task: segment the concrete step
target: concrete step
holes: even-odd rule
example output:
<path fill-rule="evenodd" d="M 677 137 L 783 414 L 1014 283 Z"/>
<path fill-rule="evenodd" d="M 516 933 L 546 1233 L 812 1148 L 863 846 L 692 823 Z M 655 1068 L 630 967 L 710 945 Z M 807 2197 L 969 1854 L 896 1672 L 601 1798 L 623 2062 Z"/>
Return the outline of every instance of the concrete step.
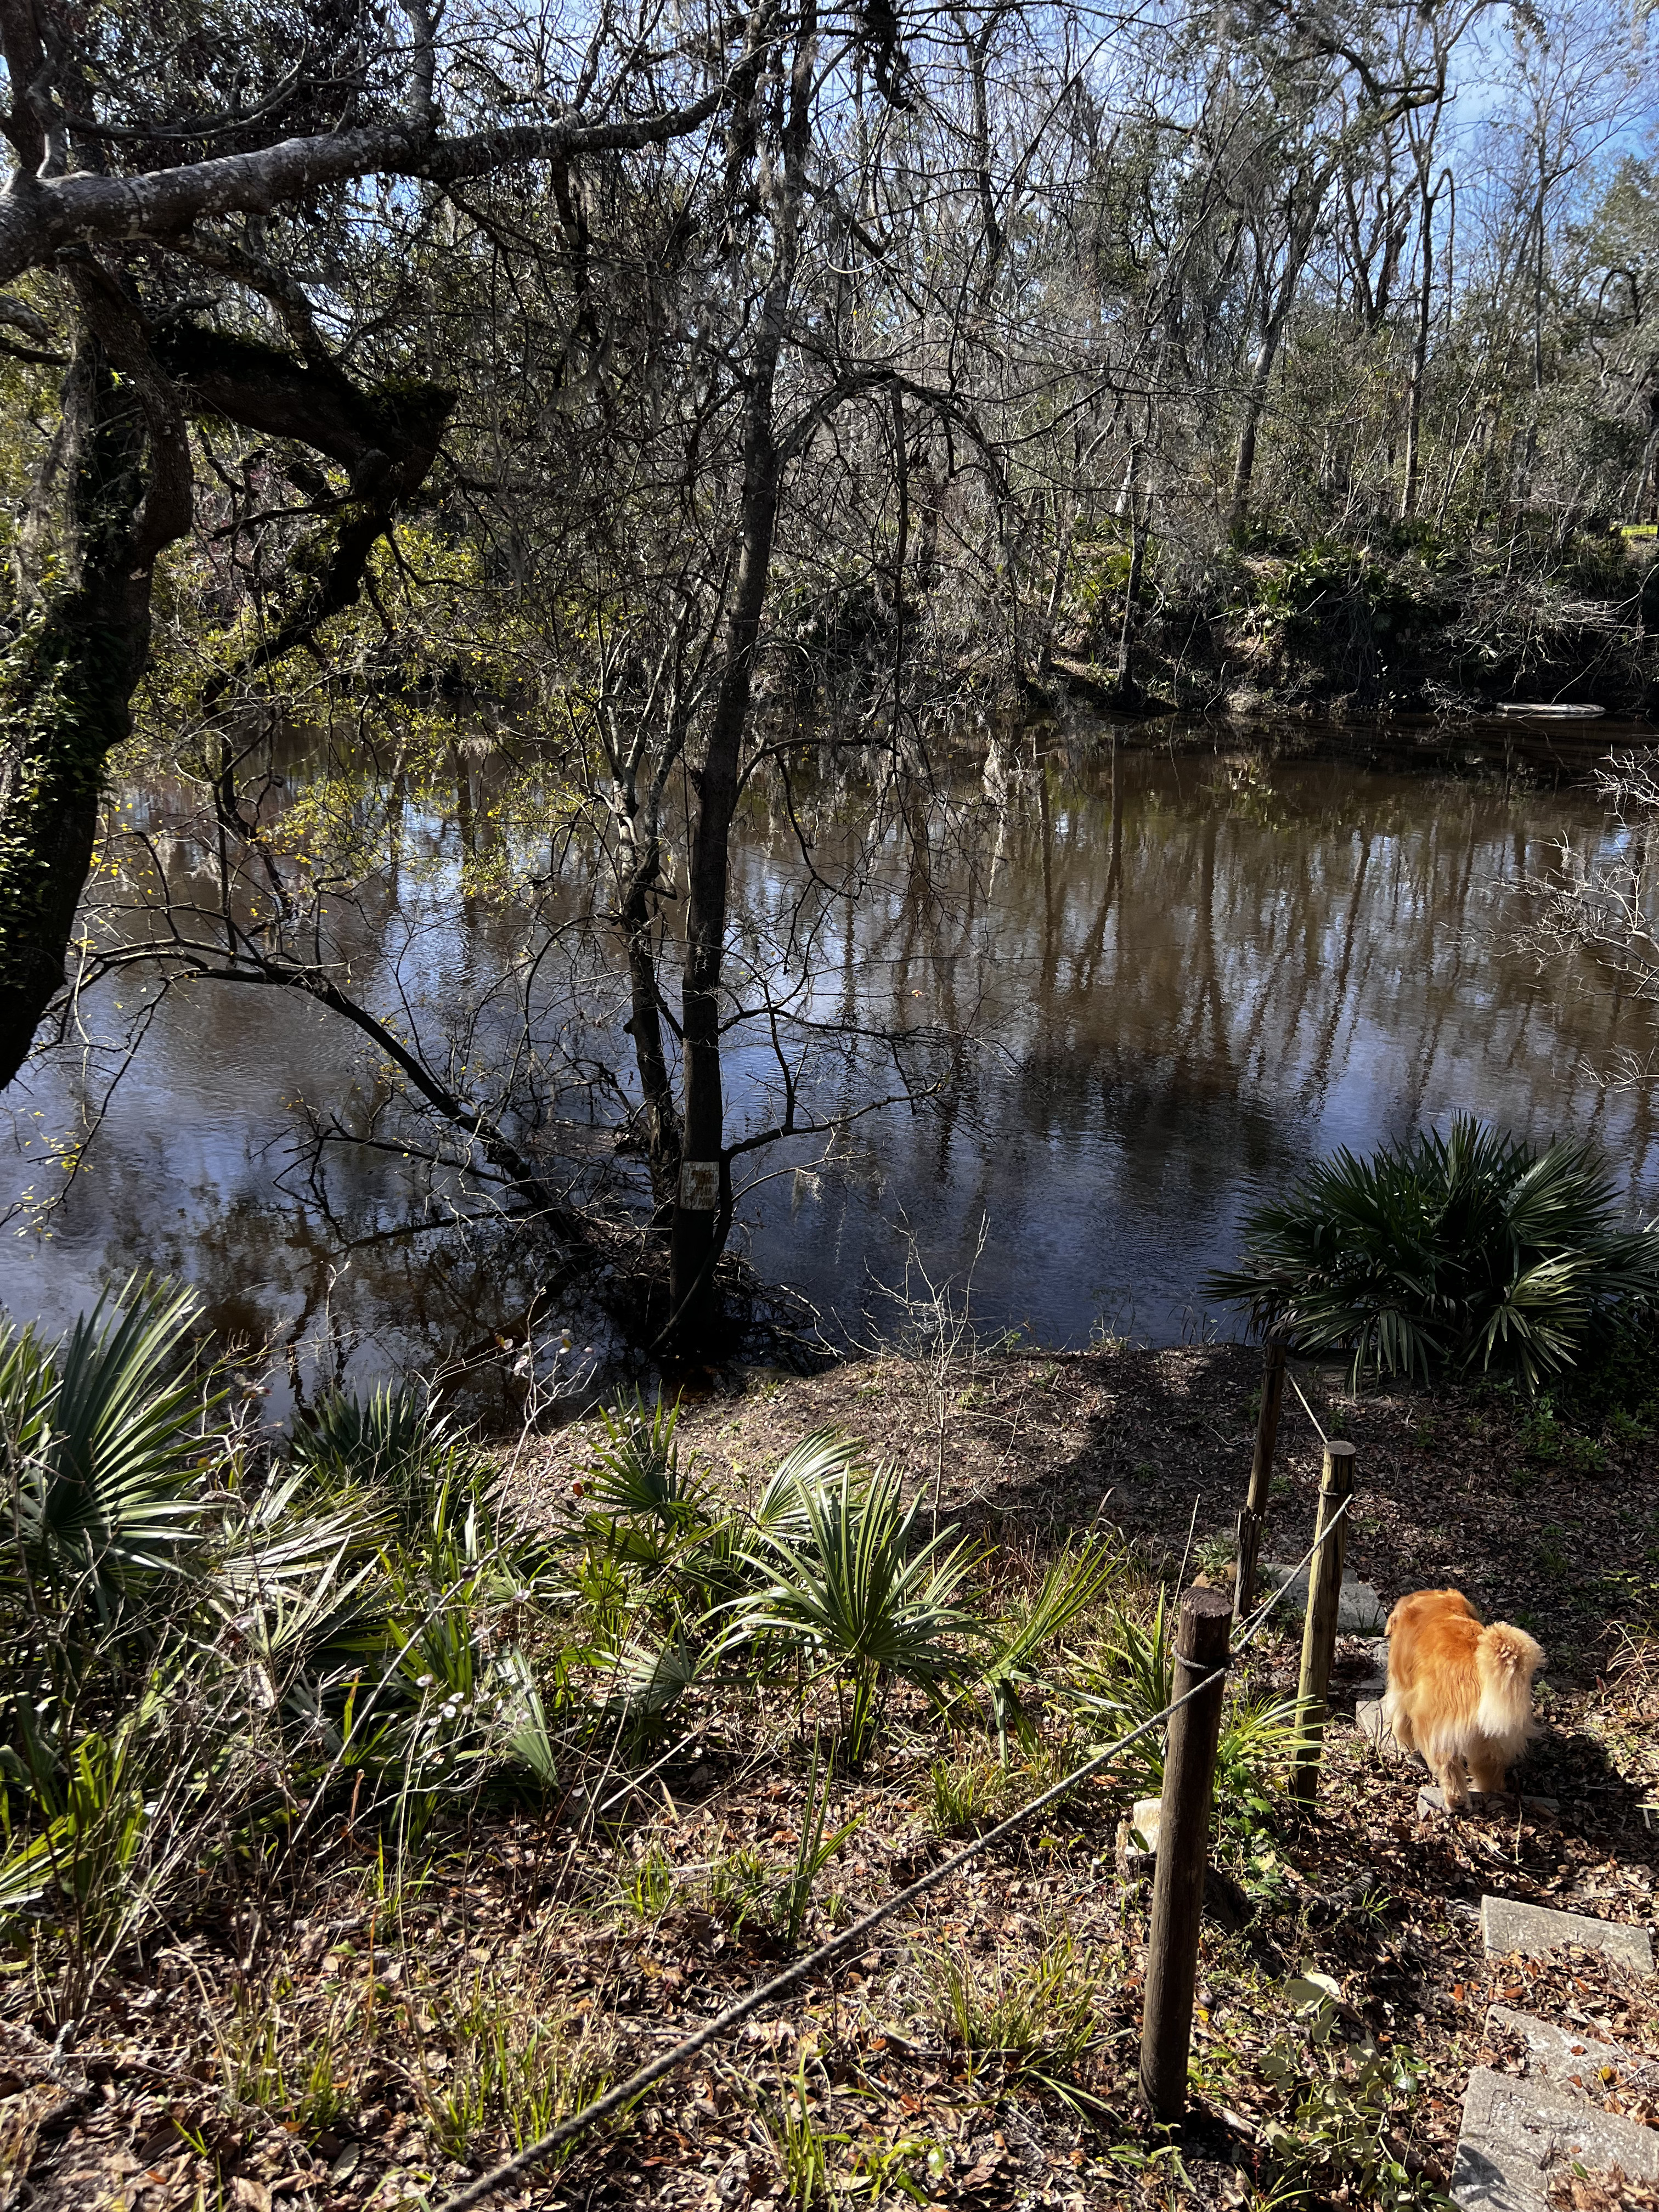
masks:
<path fill-rule="evenodd" d="M 1466 1817 L 1473 1819 L 1488 1818 L 1515 1820 L 1517 1800 L 1513 1793 L 1493 1794 L 1471 1791 Z M 1559 1816 L 1559 1801 L 1551 1797 L 1528 1795 L 1519 1799 L 1522 1815 L 1533 1821 L 1553 1821 Z M 1443 1790 L 1437 1785 L 1421 1785 L 1418 1794 L 1418 1817 L 1445 1816 L 1446 1811 Z"/>
<path fill-rule="evenodd" d="M 1345 1570 L 1339 1597 L 1338 1632 L 1371 1638 L 1381 1635 L 1389 1609 L 1373 1587 L 1360 1581 L 1352 1570 Z M 1261 1562 L 1258 1578 L 1264 1591 L 1288 1588 L 1287 1604 L 1305 1611 L 1310 1571 L 1306 1564 L 1298 1570 L 1291 1563 Z"/>
<path fill-rule="evenodd" d="M 1380 1698 L 1361 1698 L 1356 1702 L 1355 1723 L 1358 1731 L 1379 1749 L 1397 1748 L 1394 1736 L 1383 1720 L 1383 1703 Z"/>
<path fill-rule="evenodd" d="M 1464 2100 L 1462 2128 L 1450 2190 L 1455 2203 L 1485 2212 L 1547 2212 L 1550 2183 L 1565 2164 L 1575 2163 L 1589 2172 L 1618 2166 L 1632 2179 L 1659 2182 L 1659 2132 L 1631 2119 L 1602 2112 L 1583 2098 L 1537 2080 L 1504 2075 L 1483 2068 L 1473 2070 Z"/>
<path fill-rule="evenodd" d="M 1358 1639 L 1361 1648 L 1342 1668 L 1333 1686 L 1364 1699 L 1380 1699 L 1387 1687 L 1389 1638 L 1382 1636 Z M 1363 1674 L 1354 1671 L 1355 1664 L 1366 1669 Z"/>
<path fill-rule="evenodd" d="M 1563 1945 L 1574 1944 L 1599 1952 L 1644 1974 L 1653 1972 L 1653 1943 L 1649 1929 L 1489 1895 L 1481 1899 L 1481 1930 L 1486 1956 L 1541 1956 Z"/>
<path fill-rule="evenodd" d="M 1650 2092 L 1659 2087 L 1659 2060 L 1499 2004 L 1489 2007 L 1485 2027 L 1488 2043 L 1511 2039 L 1526 2046 L 1526 2078 L 1544 2081 L 1562 2095 L 1577 2094 L 1599 2105 L 1608 2094 Z"/>

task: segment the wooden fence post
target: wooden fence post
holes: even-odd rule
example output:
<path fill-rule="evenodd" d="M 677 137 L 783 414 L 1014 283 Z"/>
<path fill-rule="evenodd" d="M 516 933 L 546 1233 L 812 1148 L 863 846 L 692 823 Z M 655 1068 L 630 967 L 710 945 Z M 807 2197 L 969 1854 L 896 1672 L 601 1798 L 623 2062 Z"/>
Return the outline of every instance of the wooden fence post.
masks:
<path fill-rule="evenodd" d="M 1234 1594 L 1234 1620 L 1243 1620 L 1254 1607 L 1260 1546 L 1268 1508 L 1270 1483 L 1285 1369 L 1285 1344 L 1281 1337 L 1270 1337 L 1266 1343 L 1256 1436 L 1246 1503 L 1237 1519 L 1237 1551 Z"/>
<path fill-rule="evenodd" d="M 1295 1759 L 1293 1793 L 1304 1806 L 1313 1803 L 1316 1796 L 1329 1678 L 1337 1629 L 1348 1516 L 1335 1517 L 1352 1493 L 1355 1448 L 1352 1443 L 1332 1438 L 1325 1448 L 1316 1534 L 1316 1549 L 1311 1559 L 1297 1698 L 1297 1723 L 1303 1741 Z"/>
<path fill-rule="evenodd" d="M 1170 1717 L 1158 1824 L 1139 2072 L 1142 2096 L 1156 2119 L 1179 2121 L 1186 2109 L 1189 2051 L 1206 1873 L 1215 1759 L 1225 1685 L 1231 1607 L 1224 1592 L 1195 1586 L 1182 1595 L 1176 1631 L 1173 1694 L 1179 1698 L 1214 1669 L 1214 1680 Z"/>

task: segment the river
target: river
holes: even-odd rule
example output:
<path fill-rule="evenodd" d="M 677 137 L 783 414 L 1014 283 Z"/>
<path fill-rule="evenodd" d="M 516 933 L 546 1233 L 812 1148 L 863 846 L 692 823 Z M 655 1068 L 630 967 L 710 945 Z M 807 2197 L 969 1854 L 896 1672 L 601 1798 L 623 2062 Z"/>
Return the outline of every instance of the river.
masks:
<path fill-rule="evenodd" d="M 1659 1200 L 1651 1092 L 1607 1083 L 1619 1054 L 1650 1049 L 1650 1013 L 1590 966 L 1540 975 L 1504 947 L 1523 878 L 1548 868 L 1561 838 L 1598 841 L 1609 833 L 1583 770 L 1613 743 L 1651 736 L 1600 725 L 1520 742 L 1512 731 L 1310 730 L 1217 725 L 1174 733 L 1038 726 L 942 789 L 924 870 L 913 838 L 885 835 L 864 858 L 861 897 L 818 902 L 811 1001 L 816 1015 L 972 1034 L 957 1077 L 939 1097 L 871 1114 L 824 1166 L 810 1145 L 755 1156 L 736 1238 L 762 1275 L 798 1287 L 836 1338 L 882 1333 L 908 1261 L 972 1291 L 979 1325 L 1072 1345 L 1103 1330 L 1169 1342 L 1231 1324 L 1204 1307 L 1201 1275 L 1236 1256 L 1243 1209 L 1335 1145 L 1363 1149 L 1467 1108 L 1530 1137 L 1594 1137 L 1638 1205 Z M 107 1108 L 84 1170 L 43 1228 L 15 1224 L 0 1261 L 0 1300 L 55 1328 L 130 1269 L 162 1270 L 195 1283 L 219 1328 L 256 1342 L 287 1340 L 355 1376 L 434 1363 L 525 1312 L 544 1260 L 504 1231 L 468 1247 L 431 1228 L 410 1236 L 398 1148 L 347 1143 L 331 1162 L 325 1208 L 295 1159 L 304 1116 L 362 1115 L 364 1054 L 335 1017 L 298 1000 L 198 986 L 167 1000 Z M 758 959 L 787 939 L 807 873 L 792 811 L 754 798 L 733 852 L 733 910 Z M 490 968 L 504 922 L 459 898 L 444 871 L 477 792 L 417 811 L 406 834 L 428 860 L 419 895 L 441 918 L 444 994 Z M 19 1132 L 3 1196 L 51 1182 L 40 1151 L 76 1110 L 76 1068 L 60 1059 L 9 1097 Z M 882 1050 L 821 1047 L 811 1097 L 850 1109 L 891 1087 Z M 864 799 L 855 789 L 817 811 L 811 866 L 827 878 L 858 846 Z M 732 1054 L 730 1129 L 763 1121 L 776 1060 L 757 1042 Z M 378 911 L 388 940 L 409 926 L 395 882 Z M 155 817 L 166 793 L 136 786 L 125 803 Z"/>

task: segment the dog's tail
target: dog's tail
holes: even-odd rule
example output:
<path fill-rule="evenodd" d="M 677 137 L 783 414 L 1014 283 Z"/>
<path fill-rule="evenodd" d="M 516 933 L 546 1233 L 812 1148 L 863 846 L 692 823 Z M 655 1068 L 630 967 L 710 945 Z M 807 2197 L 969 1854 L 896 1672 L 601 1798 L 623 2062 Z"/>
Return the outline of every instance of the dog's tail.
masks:
<path fill-rule="evenodd" d="M 1545 1659 L 1541 1647 L 1525 1632 L 1501 1621 L 1482 1630 L 1475 1648 L 1475 1668 L 1481 1694 L 1476 1724 L 1485 1736 L 1519 1747 L 1535 1730 L 1532 1711 L 1532 1681 Z"/>

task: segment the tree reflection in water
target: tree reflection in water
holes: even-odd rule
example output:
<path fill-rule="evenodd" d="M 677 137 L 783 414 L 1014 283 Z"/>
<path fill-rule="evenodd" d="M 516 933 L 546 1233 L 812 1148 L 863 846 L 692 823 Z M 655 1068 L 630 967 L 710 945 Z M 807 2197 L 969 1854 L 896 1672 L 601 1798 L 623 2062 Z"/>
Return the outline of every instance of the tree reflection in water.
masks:
<path fill-rule="evenodd" d="M 1620 1049 L 1648 1050 L 1648 1015 L 1614 980 L 1583 967 L 1565 981 L 1494 949 L 1516 913 L 1515 883 L 1547 869 L 1559 838 L 1607 834 L 1593 796 L 1470 751 L 1455 775 L 1413 773 L 1356 741 L 1251 740 L 1225 726 L 1175 748 L 1128 750 L 1048 727 L 1019 733 L 872 836 L 870 800 L 854 787 L 750 793 L 733 849 L 734 969 L 805 979 L 793 1039 L 813 1046 L 807 1085 L 820 1111 L 850 1108 L 893 1086 L 890 1050 L 846 1030 L 881 1027 L 972 1037 L 957 1078 L 935 1098 L 859 1122 L 835 1161 L 759 1182 L 741 1209 L 738 1241 L 763 1275 L 798 1284 L 835 1327 L 865 1331 L 872 1276 L 897 1275 L 906 1219 L 935 1271 L 970 1255 L 982 1216 L 991 1233 L 974 1279 L 981 1321 L 1078 1341 L 1105 1315 L 1163 1341 L 1194 1325 L 1194 1285 L 1206 1268 L 1235 1257 L 1238 1218 L 1255 1183 L 1278 1184 L 1337 1142 L 1362 1149 L 1463 1108 L 1534 1136 L 1591 1134 L 1644 1196 L 1659 1186 L 1648 1094 L 1600 1084 Z M 112 1101 L 89 1164 L 40 1237 L 13 1237 L 0 1261 L 0 1295 L 14 1310 L 62 1324 L 100 1281 L 136 1265 L 197 1283 L 218 1323 L 255 1339 L 279 1330 L 355 1373 L 415 1365 L 522 1321 L 548 1271 L 546 1246 L 498 1224 L 454 1231 L 460 1183 L 404 1162 L 395 1100 L 337 1017 L 283 994 L 198 986 L 167 999 Z M 360 909 L 363 972 L 395 973 L 431 1034 L 515 957 L 509 909 L 463 895 L 459 862 L 490 820 L 481 772 L 461 762 L 447 807 L 398 792 L 397 869 Z M 616 1152 L 613 1126 L 629 1093 L 626 979 L 602 933 L 574 927 L 563 988 L 609 1109 L 566 1117 L 548 1139 L 570 1185 L 632 1206 L 647 1197 L 638 1157 Z M 47 1182 L 42 1142 L 71 1125 L 76 1066 L 44 1064 L 22 1097 L 11 1193 Z M 737 1035 L 730 1050 L 731 1133 L 770 1117 L 778 1070 L 769 1044 Z M 135 817 L 166 830 L 169 793 L 135 788 Z"/>

